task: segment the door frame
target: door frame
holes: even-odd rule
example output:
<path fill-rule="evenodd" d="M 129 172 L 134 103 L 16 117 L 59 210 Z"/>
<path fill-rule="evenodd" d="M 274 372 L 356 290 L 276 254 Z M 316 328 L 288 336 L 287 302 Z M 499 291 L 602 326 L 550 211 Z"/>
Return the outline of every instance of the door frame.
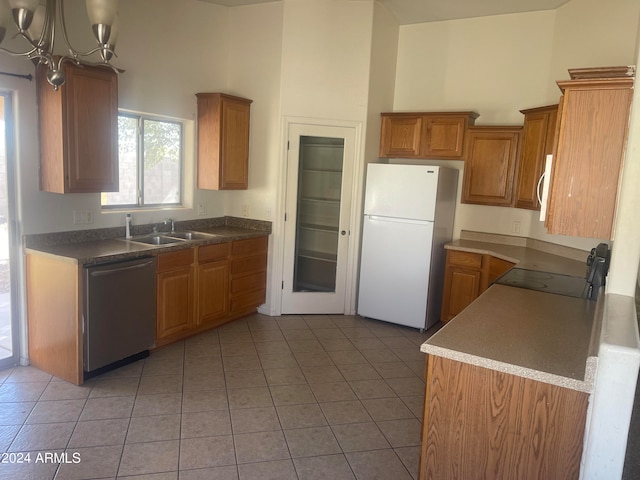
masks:
<path fill-rule="evenodd" d="M 18 218 L 17 185 L 18 180 L 16 158 L 16 124 L 17 118 L 14 106 L 14 99 L 15 93 L 1 88 L 0 93 L 4 98 L 5 138 L 6 158 L 7 195 L 9 218 L 8 226 L 9 244 L 10 297 L 11 311 L 12 356 L 4 359 L 0 360 L 0 369 L 20 364 L 21 352 L 20 347 L 23 343 L 23 331 L 20 327 L 20 313 L 22 308 L 21 297 L 21 289 L 23 273 L 20 267 L 22 263 L 17 259 L 22 258 L 20 225 Z"/>
<path fill-rule="evenodd" d="M 273 316 L 281 316 L 282 286 L 284 261 L 285 233 L 286 193 L 288 168 L 287 161 L 287 143 L 292 124 L 302 125 L 351 128 L 355 129 L 355 159 L 351 189 L 351 233 L 349 237 L 349 254 L 347 262 L 345 301 L 344 314 L 354 315 L 356 311 L 357 279 L 361 225 L 363 174 L 364 157 L 363 133 L 363 122 L 289 116 L 285 116 L 282 121 L 281 130 L 280 158 L 276 204 L 276 212 L 272 226 L 273 256 L 269 298 L 270 310 L 264 313 Z"/>

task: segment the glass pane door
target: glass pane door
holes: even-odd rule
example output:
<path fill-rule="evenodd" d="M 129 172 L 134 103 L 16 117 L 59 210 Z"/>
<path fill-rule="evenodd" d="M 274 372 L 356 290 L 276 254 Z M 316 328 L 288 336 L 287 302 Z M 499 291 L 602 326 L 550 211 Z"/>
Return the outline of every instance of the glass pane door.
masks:
<path fill-rule="evenodd" d="M 336 292 L 336 272 L 339 236 L 340 207 L 344 151 L 344 138 L 301 136 L 300 142 L 295 250 L 293 292 Z"/>

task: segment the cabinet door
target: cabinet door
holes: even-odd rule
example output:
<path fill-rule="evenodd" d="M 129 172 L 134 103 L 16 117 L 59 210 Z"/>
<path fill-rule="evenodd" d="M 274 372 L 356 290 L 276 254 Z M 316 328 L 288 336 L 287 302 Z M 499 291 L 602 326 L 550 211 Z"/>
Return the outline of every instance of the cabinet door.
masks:
<path fill-rule="evenodd" d="M 228 286 L 229 270 L 227 260 L 212 262 L 199 265 L 198 270 L 198 320 L 199 324 L 206 324 L 214 322 L 225 317 L 228 311 Z"/>
<path fill-rule="evenodd" d="M 117 74 L 109 68 L 81 66 L 68 63 L 64 65 L 66 83 L 56 92 L 46 81 L 46 68 L 37 68 L 37 81 L 41 147 L 40 180 L 41 190 L 59 193 L 93 193 L 119 191 L 118 155 L 118 134 L 117 117 L 118 113 Z"/>
<path fill-rule="evenodd" d="M 479 296 L 480 292 L 481 276 L 482 271 L 452 266 L 448 266 L 446 270 L 443 300 L 442 316 L 441 320 L 445 322 L 453 318 L 458 314 Z"/>
<path fill-rule="evenodd" d="M 546 107 L 522 111 L 525 115 L 522 143 L 518 164 L 518 172 L 515 192 L 514 207 L 535 210 L 541 209 L 538 199 L 538 183 L 544 170 L 545 155 L 552 153 L 558 106 L 553 105 Z"/>
<path fill-rule="evenodd" d="M 463 143 L 465 130 L 467 122 L 467 117 L 425 117 L 425 139 L 423 152 L 423 156 L 434 158 L 461 158 L 463 154 Z"/>
<path fill-rule="evenodd" d="M 158 255 L 157 260 L 157 311 L 156 346 L 163 344 L 162 339 L 175 336 L 188 331 L 194 327 L 195 323 L 194 303 L 195 295 L 195 280 L 194 249 L 187 249 Z"/>
<path fill-rule="evenodd" d="M 379 155 L 382 157 L 402 157 L 407 158 L 420 156 L 420 151 L 423 123 L 423 118 L 419 115 L 388 115 L 382 114 L 381 138 Z"/>
<path fill-rule="evenodd" d="M 248 189 L 249 127 L 249 116 L 250 102 L 225 98 L 222 103 L 221 136 L 221 162 L 220 189 Z"/>
<path fill-rule="evenodd" d="M 250 109 L 251 100 L 218 93 L 198 93 L 197 97 L 198 101 L 198 165 L 197 180 L 198 188 L 218 190 L 241 189 L 248 189 L 248 166 L 249 144 Z"/>
<path fill-rule="evenodd" d="M 193 327 L 194 321 L 193 307 L 194 289 L 194 271 L 192 266 L 186 266 L 175 270 L 159 273 L 157 277 L 157 326 L 156 337 L 160 339 L 181 333 Z"/>
<path fill-rule="evenodd" d="M 466 155 L 463 185 L 462 202 L 488 205 L 511 206 L 513 197 L 513 185 L 517 155 L 522 127 L 472 127 L 467 134 Z"/>
<path fill-rule="evenodd" d="M 621 163 L 625 151 L 630 104 L 632 96 L 633 77 L 558 82 L 564 93 L 559 120 L 557 148 L 554 160 L 548 207 L 547 226 L 549 233 L 603 239 L 611 239 L 621 170 Z"/>

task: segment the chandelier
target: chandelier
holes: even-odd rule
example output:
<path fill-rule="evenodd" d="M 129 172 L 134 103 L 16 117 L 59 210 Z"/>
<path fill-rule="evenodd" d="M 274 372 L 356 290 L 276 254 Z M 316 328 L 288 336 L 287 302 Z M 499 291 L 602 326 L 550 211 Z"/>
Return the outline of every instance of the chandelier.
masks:
<path fill-rule="evenodd" d="M 47 66 L 47 80 L 55 90 L 66 81 L 62 65 L 64 61 L 72 61 L 79 65 L 79 58 L 98 54 L 102 63 L 108 65 L 113 56 L 118 31 L 117 18 L 117 0 L 86 0 L 86 9 L 92 29 L 98 45 L 88 52 L 79 52 L 71 46 L 68 37 L 64 12 L 64 0 L 45 0 L 45 4 L 41 5 L 39 0 L 8 0 L 9 8 L 6 4 L 6 0 L 0 0 L 0 45 L 5 37 L 10 16 L 13 18 L 17 31 L 13 38 L 20 37 L 27 42 L 27 50 L 23 52 L 15 52 L 0 46 L 0 51 L 16 56 L 21 56 Z M 65 56 L 54 55 L 55 30 L 58 23 L 69 53 Z"/>

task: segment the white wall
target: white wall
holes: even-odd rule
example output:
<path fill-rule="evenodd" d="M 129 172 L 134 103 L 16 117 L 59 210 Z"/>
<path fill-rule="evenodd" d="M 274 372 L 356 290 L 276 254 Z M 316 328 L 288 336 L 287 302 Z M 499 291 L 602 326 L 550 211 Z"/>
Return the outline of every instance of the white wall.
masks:
<path fill-rule="evenodd" d="M 239 216 L 243 214 L 243 205 L 248 206 L 248 217 L 270 221 L 276 209 L 275 194 L 279 171 L 281 154 L 280 129 L 280 100 L 282 49 L 282 30 L 283 2 L 274 2 L 251 6 L 233 8 L 229 10 L 229 47 L 228 58 L 229 68 L 228 77 L 229 93 L 252 99 L 249 158 L 249 186 L 247 190 L 225 192 L 225 214 Z"/>
<path fill-rule="evenodd" d="M 286 0 L 284 11 L 282 63 L 282 114 L 287 117 L 292 116 L 359 121 L 365 121 L 367 109 L 371 36 L 373 5 L 372 0 Z"/>
<path fill-rule="evenodd" d="M 638 17 L 640 13 L 640 3 L 636 0 L 619 0 L 604 2 L 597 0 L 572 0 L 556 10 L 556 23 L 553 36 L 554 47 L 550 65 L 550 84 L 553 94 L 559 91 L 555 83 L 556 79 L 569 79 L 567 68 L 598 66 L 631 65 L 636 63 L 635 49 L 638 26 Z"/>
<path fill-rule="evenodd" d="M 399 27 L 393 17 L 381 4 L 376 2 L 374 6 L 374 13 L 371 46 L 371 65 L 369 75 L 369 88 L 365 158 L 367 163 L 378 160 L 381 121 L 380 112 L 390 111 L 393 109 L 399 32 Z"/>

